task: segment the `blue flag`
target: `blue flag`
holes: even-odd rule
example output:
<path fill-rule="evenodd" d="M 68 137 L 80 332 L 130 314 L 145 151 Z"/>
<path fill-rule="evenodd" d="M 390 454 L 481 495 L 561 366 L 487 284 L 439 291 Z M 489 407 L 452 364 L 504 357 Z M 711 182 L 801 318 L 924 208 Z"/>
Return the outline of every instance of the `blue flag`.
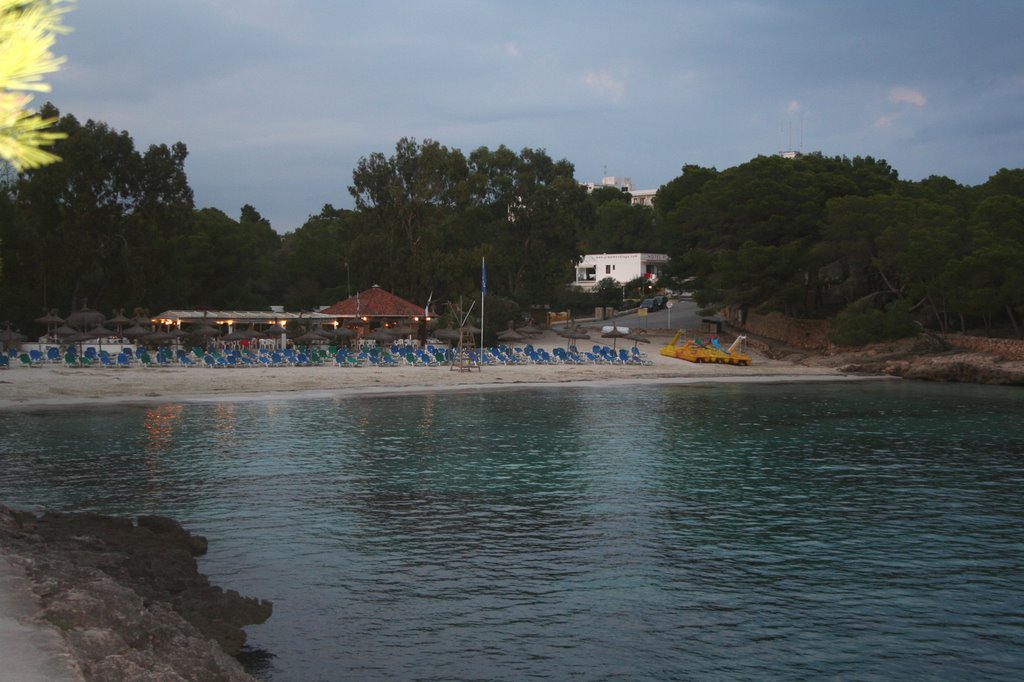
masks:
<path fill-rule="evenodd" d="M 482 283 L 481 290 L 483 294 L 487 294 L 487 279 L 485 257 L 482 257 Z"/>

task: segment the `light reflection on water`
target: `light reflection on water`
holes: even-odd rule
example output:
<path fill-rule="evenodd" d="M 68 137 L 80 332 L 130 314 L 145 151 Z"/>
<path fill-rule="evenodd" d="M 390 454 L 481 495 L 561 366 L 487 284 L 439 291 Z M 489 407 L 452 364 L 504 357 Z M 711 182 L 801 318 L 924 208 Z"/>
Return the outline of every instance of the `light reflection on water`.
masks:
<path fill-rule="evenodd" d="M 403 679 L 643 679 L 1014 678 L 1024 655 L 1024 537 L 1024 441 L 1020 392 L 989 388 L 882 383 L 772 386 L 743 385 L 422 395 L 390 398 L 182 404 L 0 415 L 0 499 L 19 507 L 171 515 L 210 539 L 211 552 L 201 565 L 216 583 L 276 602 L 268 624 L 249 628 L 251 643 L 275 655 L 260 675 L 272 680 Z"/>

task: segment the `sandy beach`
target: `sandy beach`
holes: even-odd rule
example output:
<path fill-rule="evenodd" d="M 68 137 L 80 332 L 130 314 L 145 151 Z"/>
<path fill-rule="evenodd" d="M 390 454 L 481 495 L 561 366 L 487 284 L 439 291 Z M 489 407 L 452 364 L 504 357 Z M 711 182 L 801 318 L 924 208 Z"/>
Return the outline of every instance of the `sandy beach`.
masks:
<path fill-rule="evenodd" d="M 696 364 L 659 355 L 657 351 L 664 340 L 652 337 L 652 343 L 640 345 L 651 365 L 493 365 L 467 371 L 454 371 L 447 367 L 339 367 L 332 365 L 301 367 L 204 368 L 183 366 L 110 368 L 99 367 L 71 368 L 56 364 L 12 368 L 0 373 L 0 409 L 9 410 L 68 405 L 237 398 L 252 399 L 287 396 L 336 396 L 456 390 L 479 390 L 513 386 L 520 387 L 578 383 L 613 385 L 660 383 L 727 382 L 774 382 L 852 378 L 831 367 L 812 367 L 766 358 L 747 348 L 754 361 L 751 366 Z M 564 345 L 564 339 L 550 333 L 533 340 L 534 345 L 549 348 Z"/>

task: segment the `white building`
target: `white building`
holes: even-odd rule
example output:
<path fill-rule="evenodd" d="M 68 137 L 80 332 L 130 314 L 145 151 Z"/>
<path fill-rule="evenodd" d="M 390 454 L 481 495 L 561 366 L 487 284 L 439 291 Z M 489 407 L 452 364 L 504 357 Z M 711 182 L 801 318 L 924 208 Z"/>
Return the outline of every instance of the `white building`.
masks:
<path fill-rule="evenodd" d="M 574 286 L 588 289 L 596 287 L 601 280 L 609 277 L 615 280 L 620 286 L 640 277 L 644 277 L 655 283 L 669 260 L 669 256 L 665 254 L 639 253 L 621 253 L 619 254 L 586 254 L 577 265 Z"/>
<path fill-rule="evenodd" d="M 628 177 L 610 176 L 602 177 L 601 183 L 584 183 L 584 187 L 590 192 L 602 187 L 614 187 L 624 192 L 628 192 L 631 196 L 631 204 L 652 207 L 658 189 L 639 190 L 635 189 L 632 179 Z"/>

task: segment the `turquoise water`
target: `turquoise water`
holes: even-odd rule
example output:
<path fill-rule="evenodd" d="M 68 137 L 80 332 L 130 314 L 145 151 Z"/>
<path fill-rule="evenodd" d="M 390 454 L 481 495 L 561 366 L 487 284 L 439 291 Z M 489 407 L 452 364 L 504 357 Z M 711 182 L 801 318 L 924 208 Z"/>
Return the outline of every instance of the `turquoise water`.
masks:
<path fill-rule="evenodd" d="M 276 602 L 272 620 L 249 629 L 254 674 L 273 682 L 319 680 L 1018 679 L 1024 659 L 1024 393 L 1017 389 L 898 382 L 603 388 L 593 387 L 368 398 L 202 403 L 0 414 L 0 501 L 25 508 L 168 514 L 211 540 L 200 566 L 215 583 Z"/>

